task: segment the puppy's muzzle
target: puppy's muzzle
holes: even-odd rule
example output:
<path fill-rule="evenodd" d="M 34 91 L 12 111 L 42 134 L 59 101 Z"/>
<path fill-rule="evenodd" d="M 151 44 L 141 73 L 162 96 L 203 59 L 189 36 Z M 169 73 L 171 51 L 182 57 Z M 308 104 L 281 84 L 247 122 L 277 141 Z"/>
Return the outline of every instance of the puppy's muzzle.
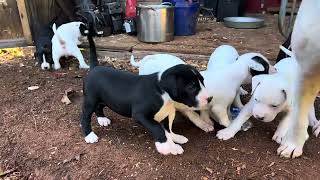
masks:
<path fill-rule="evenodd" d="M 263 121 L 264 119 L 264 117 L 256 116 L 255 117 L 256 119 L 260 121 Z"/>

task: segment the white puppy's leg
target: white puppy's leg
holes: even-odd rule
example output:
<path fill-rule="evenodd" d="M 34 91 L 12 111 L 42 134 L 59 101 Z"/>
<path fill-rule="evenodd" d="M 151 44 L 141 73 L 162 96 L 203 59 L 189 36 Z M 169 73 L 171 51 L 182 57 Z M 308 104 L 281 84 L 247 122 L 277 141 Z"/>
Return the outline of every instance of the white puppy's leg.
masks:
<path fill-rule="evenodd" d="M 241 101 L 240 95 L 240 91 L 241 90 L 237 91 L 237 93 L 233 103 L 235 107 L 240 108 L 238 109 L 242 109 L 244 106 Z"/>
<path fill-rule="evenodd" d="M 288 129 L 290 125 L 290 116 L 288 115 L 285 116 L 283 120 L 282 119 L 277 128 L 277 129 L 272 138 L 272 140 L 276 141 L 280 145 L 283 140 L 288 131 Z"/>
<path fill-rule="evenodd" d="M 315 110 L 314 105 L 313 105 L 308 115 L 309 122 L 309 126 L 314 127 L 317 123 L 318 125 L 318 121 L 315 115 Z"/>
<path fill-rule="evenodd" d="M 319 136 L 320 130 L 320 121 L 318 121 L 318 123 L 313 126 L 313 133 L 317 138 Z"/>
<path fill-rule="evenodd" d="M 214 129 L 214 127 L 212 125 L 208 124 L 200 118 L 200 116 L 195 112 L 191 110 L 179 110 L 182 114 L 189 118 L 191 122 L 192 122 L 198 127 L 204 131 L 207 132 L 213 131 Z"/>
<path fill-rule="evenodd" d="M 214 114 L 217 118 L 218 123 L 226 127 L 228 127 L 230 125 L 230 121 L 229 116 L 227 110 L 228 112 L 227 106 L 225 106 L 221 104 L 213 104 L 211 109 Z"/>
<path fill-rule="evenodd" d="M 170 134 L 172 138 L 172 139 L 175 143 L 184 144 L 188 142 L 188 139 L 185 137 L 181 135 L 173 133 L 172 131 Z"/>
<path fill-rule="evenodd" d="M 59 61 L 61 56 L 57 54 L 60 54 L 58 53 L 54 53 L 54 50 L 52 53 L 52 56 L 54 64 L 54 69 L 57 70 L 61 68 L 60 62 Z"/>
<path fill-rule="evenodd" d="M 86 69 L 90 68 L 86 63 L 84 60 L 83 56 L 79 48 L 77 47 L 76 46 L 72 52 L 76 53 L 74 55 L 74 57 L 78 59 L 79 63 L 79 68 Z"/>
<path fill-rule="evenodd" d="M 252 114 L 253 100 L 252 100 L 253 98 L 250 99 L 250 100 L 244 107 L 240 112 L 236 119 L 235 119 L 231 122 L 230 126 L 217 132 L 217 135 L 218 139 L 225 140 L 227 140 L 233 137 L 237 132 L 241 130 L 242 125 L 250 118 Z"/>
<path fill-rule="evenodd" d="M 315 109 L 313 105 L 309 113 L 309 126 L 311 126 L 313 131 L 313 133 L 317 138 L 320 132 L 320 121 L 318 121 L 315 115 Z"/>

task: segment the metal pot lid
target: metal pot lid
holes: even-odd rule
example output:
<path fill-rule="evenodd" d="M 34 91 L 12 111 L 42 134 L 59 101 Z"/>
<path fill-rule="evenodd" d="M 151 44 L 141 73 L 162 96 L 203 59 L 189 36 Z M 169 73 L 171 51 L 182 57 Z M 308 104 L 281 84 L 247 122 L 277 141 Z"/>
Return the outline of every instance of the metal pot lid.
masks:
<path fill-rule="evenodd" d="M 161 4 L 152 4 L 148 5 L 140 4 L 136 7 L 140 8 L 153 9 L 161 9 L 174 8 L 174 6 L 170 3 L 163 3 Z"/>

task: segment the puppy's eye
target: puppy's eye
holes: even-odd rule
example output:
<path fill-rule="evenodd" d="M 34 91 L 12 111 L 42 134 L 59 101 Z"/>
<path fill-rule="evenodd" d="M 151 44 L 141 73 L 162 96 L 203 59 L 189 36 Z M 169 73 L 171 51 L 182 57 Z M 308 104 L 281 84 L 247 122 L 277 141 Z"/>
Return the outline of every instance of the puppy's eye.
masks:
<path fill-rule="evenodd" d="M 186 86 L 187 90 L 191 91 L 195 91 L 196 89 L 195 82 L 192 82 L 190 83 Z"/>
<path fill-rule="evenodd" d="M 256 97 L 255 100 L 256 102 L 260 102 L 259 101 Z"/>
<path fill-rule="evenodd" d="M 270 105 L 274 108 L 277 108 L 279 106 L 277 105 Z"/>

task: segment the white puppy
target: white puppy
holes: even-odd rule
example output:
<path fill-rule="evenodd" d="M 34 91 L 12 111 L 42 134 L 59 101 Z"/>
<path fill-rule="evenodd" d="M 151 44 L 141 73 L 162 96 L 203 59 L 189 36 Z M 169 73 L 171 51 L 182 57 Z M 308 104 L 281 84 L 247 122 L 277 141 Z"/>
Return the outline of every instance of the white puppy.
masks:
<path fill-rule="evenodd" d="M 293 111 L 289 114 L 290 122 L 290 127 L 288 132 L 286 135 L 284 140 L 278 150 L 278 154 L 283 157 L 290 158 L 290 157 L 294 158 L 302 155 L 304 143 L 308 138 L 308 134 L 307 130 L 308 124 L 308 114 L 316 96 L 320 88 L 320 33 L 320 25 L 319 21 L 320 13 L 320 0 L 303 0 L 301 3 L 300 8 L 297 15 L 292 34 L 292 39 L 291 44 L 293 53 L 293 57 L 295 57 L 301 67 L 301 72 L 298 77 L 298 79 L 295 83 L 295 90 L 293 102 Z"/>
<path fill-rule="evenodd" d="M 226 140 L 232 138 L 240 129 L 243 123 L 247 121 L 252 115 L 257 119 L 264 122 L 269 122 L 273 121 L 278 113 L 283 112 L 288 112 L 292 111 L 292 107 L 290 101 L 293 95 L 293 85 L 297 78 L 296 75 L 298 74 L 299 66 L 294 58 L 285 58 L 277 63 L 275 66 L 278 72 L 274 74 L 265 75 L 261 75 L 253 77 L 252 82 L 252 92 L 253 94 L 250 100 L 244 107 L 236 119 L 232 122 L 230 126 L 222 130 L 218 131 L 217 136 L 219 139 Z M 286 116 L 280 123 L 273 137 L 273 138 L 277 143 L 281 143 L 284 137 L 288 130 L 289 126 L 288 116 Z M 315 116 L 314 105 L 309 112 L 309 122 L 310 126 L 315 126 L 318 122 Z M 319 129 L 315 131 L 316 137 L 319 133 Z"/>
<path fill-rule="evenodd" d="M 168 54 L 155 54 L 153 55 L 148 55 L 138 62 L 137 63 L 134 59 L 134 57 L 132 54 L 130 61 L 131 65 L 138 67 L 139 71 L 139 75 L 147 75 L 158 72 L 162 72 L 161 73 L 171 67 L 181 64 L 185 64 L 185 62 L 179 58 L 175 56 Z M 158 75 L 161 76 L 161 74 Z"/>
<path fill-rule="evenodd" d="M 83 56 L 78 46 L 79 45 L 81 44 L 80 39 L 82 35 L 87 35 L 89 32 L 84 23 L 80 22 L 72 22 L 61 25 L 57 30 L 56 24 L 53 24 L 53 27 L 54 35 L 51 42 L 52 42 L 52 57 L 54 64 L 54 69 L 56 70 L 61 68 L 60 62 L 59 61 L 61 57 L 66 56 L 72 56 L 78 59 L 79 63 L 79 68 L 85 68 L 85 69 L 89 68 L 89 67 L 84 60 Z"/>
<path fill-rule="evenodd" d="M 228 127 L 230 123 L 230 107 L 234 101 L 236 97 L 239 97 L 239 90 L 241 85 L 246 83 L 252 77 L 256 75 L 274 73 L 275 69 L 264 56 L 258 53 L 247 53 L 238 57 L 238 60 L 230 64 L 231 63 L 227 61 L 223 67 L 222 62 L 216 67 L 222 67 L 220 68 L 214 68 L 201 72 L 204 78 L 204 83 L 209 93 L 209 96 L 213 98 L 209 106 L 209 110 L 201 110 L 201 118 L 205 120 L 209 119 L 209 115 L 212 115 L 212 118 L 219 122 L 222 126 Z M 221 61 L 224 59 L 218 59 Z"/>

